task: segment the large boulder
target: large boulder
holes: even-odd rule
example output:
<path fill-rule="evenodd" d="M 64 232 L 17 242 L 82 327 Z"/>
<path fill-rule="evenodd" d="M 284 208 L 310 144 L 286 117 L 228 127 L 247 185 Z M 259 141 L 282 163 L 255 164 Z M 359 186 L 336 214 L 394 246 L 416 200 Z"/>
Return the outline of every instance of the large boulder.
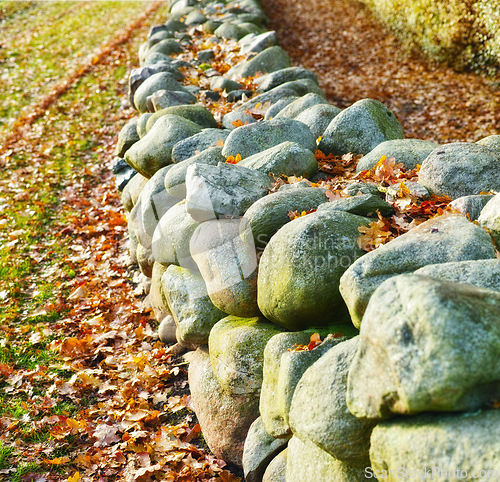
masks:
<path fill-rule="evenodd" d="M 154 125 L 146 135 L 128 149 L 125 155 L 125 160 L 138 172 L 149 178 L 153 176 L 157 171 L 163 167 L 172 163 L 171 154 L 173 146 L 178 142 L 200 132 L 202 128 L 197 124 L 180 116 L 172 115 L 165 115 L 156 121 Z"/>
<path fill-rule="evenodd" d="M 186 211 L 186 204 L 182 202 L 177 204 L 167 211 L 161 218 L 153 234 L 152 243 L 152 252 L 155 260 L 166 265 L 172 264 L 194 270 L 198 270 L 196 264 L 192 258 L 190 250 L 190 242 L 191 238 L 199 224 Z"/>
<path fill-rule="evenodd" d="M 305 187 L 300 189 L 294 189 L 273 193 L 263 197 L 254 203 L 244 214 L 244 219 L 247 221 L 256 246 L 263 248 L 267 245 L 273 235 L 283 226 L 291 221 L 288 215 L 290 211 L 306 212 L 310 210 L 315 209 L 320 205 L 328 201 L 326 194 L 326 189 Z"/>
<path fill-rule="evenodd" d="M 363 315 L 370 298 L 379 285 L 384 281 L 389 278 L 402 273 L 410 273 L 426 265 L 458 261 L 495 258 L 494 247 L 490 237 L 486 231 L 458 215 L 448 215 L 428 220 L 410 231 L 367 254 L 352 264 L 343 275 L 340 281 L 340 291 L 349 309 L 352 321 L 356 327 L 360 326 Z"/>
<path fill-rule="evenodd" d="M 216 323 L 227 315 L 216 308 L 211 301 L 208 295 L 205 284 L 199 273 L 171 264 L 162 275 L 161 284 L 167 300 L 168 305 L 177 325 L 177 336 L 180 341 L 193 345 L 202 345 L 208 343 L 210 331 Z"/>
<path fill-rule="evenodd" d="M 403 138 L 403 130 L 400 124 L 392 112 L 380 102 L 372 99 L 362 99 L 343 111 L 334 118 L 324 133 L 318 147 L 324 154 L 342 155 L 350 152 L 356 154 L 366 154 L 373 150 L 376 146 L 385 141 Z"/>
<path fill-rule="evenodd" d="M 242 216 L 253 203 L 268 193 L 271 187 L 272 179 L 269 175 L 234 164 L 224 163 L 214 166 L 208 164 L 194 163 L 186 170 L 186 210 L 192 217 L 200 222 L 217 218 Z"/>
<path fill-rule="evenodd" d="M 286 482 L 302 482 L 306 481 L 325 482 L 356 482 L 365 480 L 364 469 L 356 468 L 350 466 L 346 463 L 335 458 L 312 442 L 308 441 L 303 441 L 299 438 L 295 436 L 289 442 L 287 450 Z"/>
<path fill-rule="evenodd" d="M 485 205 L 495 196 L 493 195 L 481 194 L 483 195 L 477 195 L 463 196 L 452 201 L 449 206 L 452 212 L 457 211 L 463 215 L 468 217 L 472 221 L 476 221 L 479 217 Z"/>
<path fill-rule="evenodd" d="M 455 414 L 428 414 L 406 419 L 400 419 L 382 422 L 373 431 L 371 448 L 370 452 L 372 465 L 371 475 L 377 474 L 378 480 L 388 479 L 389 471 L 398 472 L 407 478 L 412 474 L 420 474 L 420 479 L 427 478 L 438 481 L 488 479 L 492 480 L 489 475 L 500 474 L 500 439 L 497 434 L 500 423 L 500 410 L 488 410 L 471 413 Z"/>
<path fill-rule="evenodd" d="M 373 420 L 357 418 L 349 412 L 346 401 L 347 383 L 348 372 L 359 345 L 359 335 L 353 339 L 341 342 L 332 347 L 307 369 L 298 383 L 292 399 L 289 416 L 289 423 L 294 434 L 303 440 L 311 441 L 334 457 L 354 466 L 362 468 L 369 466 L 369 457 L 370 435 L 375 424 Z"/>
<path fill-rule="evenodd" d="M 176 91 L 180 91 L 187 92 L 183 86 L 177 80 L 176 76 L 169 72 L 159 72 L 150 76 L 140 84 L 134 95 L 134 104 L 139 112 L 148 112 L 147 103 L 147 98 L 159 90 Z"/>
<path fill-rule="evenodd" d="M 204 129 L 213 129 L 217 127 L 217 123 L 209 110 L 200 105 L 176 105 L 178 106 L 167 107 L 156 112 L 149 117 L 146 124 L 146 130 L 149 132 L 158 120 L 164 116 L 169 115 L 174 115 L 189 120 Z"/>
<path fill-rule="evenodd" d="M 277 45 L 278 41 L 277 36 L 275 31 L 270 31 L 257 35 L 253 34 L 249 34 L 240 40 L 241 50 L 242 53 L 247 53 L 254 52 L 258 53 L 272 46 Z"/>
<path fill-rule="evenodd" d="M 257 93 L 266 92 L 273 89 L 278 86 L 291 81 L 302 79 L 308 79 L 318 83 L 317 76 L 313 72 L 302 67 L 295 66 L 278 70 L 267 74 L 257 78 L 253 81 L 258 85 Z"/>
<path fill-rule="evenodd" d="M 213 303 L 222 311 L 232 315 L 246 317 L 258 316 L 260 312 L 257 305 L 257 255 L 251 234 L 246 233 L 248 226 L 245 222 L 238 219 L 224 219 L 218 220 L 206 221 L 199 226 L 193 234 L 190 245 L 190 252 L 207 286 L 208 293 Z"/>
<path fill-rule="evenodd" d="M 249 430 L 245 442 L 243 456 L 243 468 L 246 482 L 261 482 L 264 473 L 268 465 L 287 445 L 289 439 L 277 439 L 271 436 L 267 433 L 260 417 L 254 421 Z"/>
<path fill-rule="evenodd" d="M 222 143 L 223 143 L 229 134 L 229 130 L 222 129 L 208 128 L 203 130 L 199 133 L 175 144 L 172 150 L 172 160 L 174 163 L 178 163 L 194 156 L 211 147 L 218 147 Z"/>
<path fill-rule="evenodd" d="M 115 149 L 115 156 L 123 157 L 125 153 L 135 142 L 139 141 L 139 136 L 137 132 L 137 123 L 138 119 L 134 118 L 129 121 L 120 131 Z"/>
<path fill-rule="evenodd" d="M 224 145 L 223 155 L 228 156 L 236 156 L 238 153 L 244 159 L 254 154 L 258 153 L 287 141 L 294 142 L 315 153 L 316 145 L 314 137 L 308 128 L 302 123 L 298 121 L 290 119 L 272 119 L 267 121 L 262 121 L 255 124 L 245 125 L 233 130 L 227 138 Z"/>
<path fill-rule="evenodd" d="M 271 46 L 260 52 L 249 60 L 240 63 L 233 67 L 227 72 L 227 76 L 233 78 L 253 77 L 260 73 L 261 74 L 276 71 L 285 68 L 290 67 L 290 57 L 280 46 Z"/>
<path fill-rule="evenodd" d="M 395 414 L 413 414 L 432 411 L 459 411 L 477 408 L 497 400 L 500 395 L 500 366 L 497 361 L 500 348 L 500 292 L 412 274 L 394 277 L 382 283 L 372 296 L 361 325 L 359 349 L 349 371 L 347 401 L 349 409 L 355 416 L 378 419 L 387 418 Z"/>
<path fill-rule="evenodd" d="M 194 104 L 197 100 L 195 95 L 187 91 L 178 91 L 160 90 L 155 92 L 150 96 L 148 97 L 146 101 L 148 109 L 152 112 L 156 112 L 171 107 L 189 104 Z"/>
<path fill-rule="evenodd" d="M 328 104 L 324 97 L 316 93 L 311 92 L 299 98 L 287 106 L 278 113 L 275 117 L 283 117 L 287 118 L 294 119 L 301 113 L 312 106 Z M 315 85 L 317 86 L 316 82 L 310 81 Z"/>
<path fill-rule="evenodd" d="M 425 159 L 419 172 L 419 182 L 436 194 L 447 196 L 453 199 L 469 195 L 475 195 L 492 190 L 500 191 L 500 178 L 498 174 L 500 170 L 500 153 L 487 147 L 472 143 L 452 143 L 437 148 Z"/>
<path fill-rule="evenodd" d="M 496 196 L 489 200 L 489 201 L 482 210 L 478 219 L 478 222 L 489 231 L 496 244 L 497 248 L 500 249 L 500 194 L 496 194 Z"/>
<path fill-rule="evenodd" d="M 343 211 L 362 216 L 377 217 L 377 210 L 383 216 L 388 216 L 394 213 L 394 210 L 392 206 L 377 195 L 373 194 L 361 194 L 343 198 L 333 199 L 329 202 L 321 205 L 318 208 L 318 212 L 325 212 L 335 210 Z"/>
<path fill-rule="evenodd" d="M 222 319 L 212 328 L 209 338 L 209 346 L 210 358 L 214 373 L 224 390 L 236 394 L 247 394 L 254 393 L 259 394 L 262 386 L 264 353 L 265 347 L 270 338 L 281 332 L 280 328 L 264 319 L 256 317 L 252 318 L 242 318 L 234 316 L 229 316 Z"/>
<path fill-rule="evenodd" d="M 271 174 L 277 177 L 282 176 L 286 176 L 309 177 L 316 172 L 318 168 L 318 164 L 314 154 L 308 149 L 303 147 L 299 144 L 287 141 L 246 158 L 239 163 L 240 166 L 255 170 L 265 174 Z"/>
<path fill-rule="evenodd" d="M 415 274 L 465 284 L 471 285 L 500 292 L 500 259 L 493 259 L 454 262 L 437 264 L 425 266 L 415 271 Z"/>
<path fill-rule="evenodd" d="M 345 321 L 345 306 L 339 291 L 340 278 L 346 269 L 358 258 L 364 254 L 358 246 L 357 241 L 360 234 L 358 228 L 369 223 L 366 218 L 340 211 L 330 210 L 311 214 L 296 219 L 285 225 L 273 236 L 263 252 L 259 268 L 258 285 L 258 305 L 263 314 L 272 321 L 291 330 L 300 330 L 308 327 Z"/>
<path fill-rule="evenodd" d="M 189 358 L 190 363 L 188 377 L 192 401 L 204 438 L 210 449 L 217 457 L 241 466 L 245 439 L 250 426 L 259 415 L 258 408 L 258 394 L 234 394 L 223 389 L 213 371 L 207 349 L 199 348 Z"/>
<path fill-rule="evenodd" d="M 439 147 L 438 143 L 416 139 L 398 139 L 385 141 L 376 146 L 373 150 L 368 153 L 361 158 L 357 165 L 356 172 L 372 169 L 384 155 L 388 158 L 394 157 L 397 163 L 402 163 L 406 170 L 414 169 L 424 161 L 432 151 Z"/>
<path fill-rule="evenodd" d="M 322 136 L 332 121 L 341 111 L 341 109 L 335 106 L 328 104 L 317 104 L 305 110 L 295 117 L 295 120 L 302 122 L 309 127 L 314 138 L 317 139 Z"/>
<path fill-rule="evenodd" d="M 214 166 L 218 165 L 221 162 L 225 162 L 226 158 L 222 154 L 222 147 L 210 147 L 195 155 L 170 166 L 171 168 L 165 177 L 164 186 L 168 193 L 179 201 L 186 197 L 186 174 L 189 167 L 193 164 L 208 164 Z"/>

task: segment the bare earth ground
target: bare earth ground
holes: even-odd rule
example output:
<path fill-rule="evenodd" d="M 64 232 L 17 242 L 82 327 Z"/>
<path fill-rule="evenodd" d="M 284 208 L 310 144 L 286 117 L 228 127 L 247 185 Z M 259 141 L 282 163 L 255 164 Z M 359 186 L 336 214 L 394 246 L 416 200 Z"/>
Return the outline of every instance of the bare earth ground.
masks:
<path fill-rule="evenodd" d="M 465 141 L 473 142 L 491 134 L 500 134 L 500 79 L 486 79 L 474 74 L 460 73 L 441 65 L 435 65 L 415 55 L 406 54 L 397 39 L 376 22 L 370 12 L 360 3 L 354 0 L 267 0 L 262 3 L 270 20 L 268 28 L 276 30 L 280 44 L 291 56 L 294 65 L 300 64 L 316 73 L 329 101 L 341 107 L 345 107 L 362 98 L 374 98 L 386 104 L 396 115 L 404 127 L 406 137 L 421 138 L 443 143 Z"/>

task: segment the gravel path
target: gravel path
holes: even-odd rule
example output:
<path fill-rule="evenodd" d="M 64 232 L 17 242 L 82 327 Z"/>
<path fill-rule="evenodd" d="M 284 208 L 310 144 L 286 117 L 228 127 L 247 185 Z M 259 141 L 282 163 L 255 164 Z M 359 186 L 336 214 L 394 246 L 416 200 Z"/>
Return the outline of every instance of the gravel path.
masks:
<path fill-rule="evenodd" d="M 476 141 L 485 136 L 500 133 L 500 79 L 486 79 L 473 74 L 458 73 L 449 68 L 432 63 L 404 52 L 398 40 L 377 23 L 366 8 L 355 0 L 265 0 L 263 4 L 270 21 L 269 28 L 276 30 L 281 45 L 290 55 L 295 66 L 301 64 L 316 73 L 329 101 L 341 107 L 345 107 L 362 98 L 371 98 L 379 100 L 385 104 L 397 115 L 405 130 L 405 136 L 433 140 L 439 142 Z"/>

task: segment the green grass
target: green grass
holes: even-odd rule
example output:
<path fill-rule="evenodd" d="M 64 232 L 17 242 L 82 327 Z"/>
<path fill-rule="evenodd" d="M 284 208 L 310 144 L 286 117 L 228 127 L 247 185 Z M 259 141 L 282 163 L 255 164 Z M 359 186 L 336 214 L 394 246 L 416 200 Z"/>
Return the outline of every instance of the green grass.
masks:
<path fill-rule="evenodd" d="M 4 446 L 2 442 L 0 440 L 0 470 L 2 470 L 9 467 L 9 459 L 14 451 L 14 447 L 10 447 Z"/>

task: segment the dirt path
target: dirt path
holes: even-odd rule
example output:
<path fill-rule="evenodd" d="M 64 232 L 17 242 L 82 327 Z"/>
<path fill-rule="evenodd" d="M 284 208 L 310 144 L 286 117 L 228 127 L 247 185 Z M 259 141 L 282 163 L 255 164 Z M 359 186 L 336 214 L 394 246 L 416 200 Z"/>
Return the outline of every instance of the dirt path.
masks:
<path fill-rule="evenodd" d="M 458 73 L 446 67 L 434 65 L 414 55 L 405 54 L 396 38 L 377 23 L 366 8 L 355 0 L 268 0 L 263 3 L 267 14 L 270 18 L 269 28 L 277 31 L 280 44 L 290 55 L 294 64 L 300 64 L 316 73 L 329 101 L 341 107 L 345 107 L 362 98 L 368 97 L 379 100 L 385 104 L 397 115 L 404 127 L 406 137 L 422 138 L 441 142 L 476 141 L 485 136 L 500 133 L 500 83 L 471 74 Z"/>

